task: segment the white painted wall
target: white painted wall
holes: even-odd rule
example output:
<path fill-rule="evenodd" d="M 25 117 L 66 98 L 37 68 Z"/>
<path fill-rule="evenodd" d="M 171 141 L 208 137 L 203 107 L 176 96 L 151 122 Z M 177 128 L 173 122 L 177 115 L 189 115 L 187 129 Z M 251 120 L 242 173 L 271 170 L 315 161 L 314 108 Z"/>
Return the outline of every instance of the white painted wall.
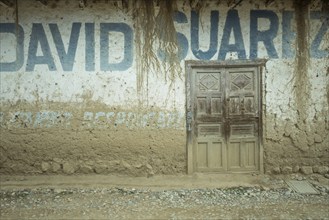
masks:
<path fill-rule="evenodd" d="M 99 30 L 101 22 L 123 22 L 133 27 L 131 13 L 126 13 L 108 4 L 101 3 L 92 4 L 92 8 L 78 9 L 76 1 L 70 1 L 67 6 L 64 1 L 59 1 L 54 9 L 50 6 L 45 6 L 35 1 L 19 1 L 19 24 L 24 28 L 24 63 L 18 71 L 12 72 L 1 71 L 1 93 L 0 100 L 3 104 L 24 101 L 30 103 L 37 102 L 83 102 L 86 96 L 110 106 L 119 106 L 128 109 L 138 106 L 138 99 L 136 89 L 136 71 L 135 58 L 131 67 L 124 71 L 100 71 L 100 49 Z M 274 40 L 276 50 L 280 59 L 270 59 L 267 64 L 266 83 L 267 93 L 266 100 L 267 110 L 280 115 L 292 117 L 288 110 L 289 96 L 291 89 L 290 81 L 294 70 L 294 59 L 282 59 L 282 9 L 291 10 L 289 3 L 266 9 L 260 2 L 259 9 L 271 10 L 276 13 L 279 19 L 279 29 Z M 155 106 L 161 109 L 170 110 L 175 108 L 183 113 L 185 100 L 184 79 L 178 80 L 175 85 L 175 91 L 168 91 L 168 84 L 163 79 L 151 78 L 149 82 L 149 105 Z M 33 23 L 42 23 L 57 71 L 49 71 L 46 65 L 36 65 L 34 71 L 25 72 L 32 26 Z M 73 71 L 63 71 L 48 24 L 53 23 L 57 24 L 62 36 L 64 44 L 67 50 L 72 22 L 82 22 Z M 323 59 L 311 59 L 311 64 L 309 74 L 313 86 L 312 95 L 313 104 L 319 108 L 327 107 L 324 94 L 328 62 L 327 57 Z M 200 50 L 208 50 L 209 45 L 210 21 L 210 9 L 219 11 L 219 17 L 218 48 L 222 37 L 228 8 L 221 5 L 217 7 L 213 1 L 212 6 L 202 10 L 200 41 Z M 84 24 L 95 22 L 95 71 L 85 71 L 85 33 Z M 237 6 L 239 14 L 245 49 L 248 59 L 249 55 L 250 10 L 256 9 L 254 5 L 244 3 L 243 7 Z M 1 33 L 1 64 L 15 60 L 15 39 L 13 34 Z M 113 32 L 110 35 L 110 62 L 121 62 L 123 54 L 123 33 Z M 190 10 L 179 1 L 179 8 L 189 19 L 188 23 L 176 24 L 177 31 L 183 33 L 189 42 L 188 54 L 185 59 L 190 60 L 196 59 L 191 50 L 190 27 Z M 1 5 L 1 23 L 14 22 L 14 10 Z M 316 20 L 311 20 L 310 40 L 314 39 L 322 23 Z M 268 58 L 268 54 L 260 41 L 258 58 Z M 269 26 L 268 19 L 259 19 L 259 30 L 266 30 Z M 328 48 L 328 32 L 321 42 L 321 49 Z M 228 53 L 226 59 L 236 58 L 236 53 Z M 37 55 L 43 55 L 39 46 Z M 234 43 L 233 33 L 229 42 Z M 211 59 L 217 60 L 218 52 Z M 133 51 L 134 59 L 137 52 Z M 167 101 L 168 93 L 170 97 Z"/>

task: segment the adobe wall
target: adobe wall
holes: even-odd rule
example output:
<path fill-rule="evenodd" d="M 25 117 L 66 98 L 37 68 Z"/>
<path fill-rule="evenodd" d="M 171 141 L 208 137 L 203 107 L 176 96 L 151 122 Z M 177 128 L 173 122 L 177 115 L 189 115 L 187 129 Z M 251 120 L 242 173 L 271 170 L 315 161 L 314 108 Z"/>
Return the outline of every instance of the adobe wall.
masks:
<path fill-rule="evenodd" d="M 279 173 L 300 172 L 328 172 L 329 160 L 329 85 L 329 50 L 328 13 L 321 11 L 321 2 L 313 1 L 306 7 L 293 7 L 292 2 L 275 2 L 269 6 L 260 1 L 244 2 L 232 11 L 225 1 L 219 4 L 215 1 L 207 2 L 198 14 L 182 1 L 178 1 L 178 13 L 174 18 L 180 46 L 180 56 L 181 76 L 170 79 L 164 77 L 165 73 L 149 73 L 142 80 L 137 73 L 137 61 L 140 56 L 135 43 L 136 31 L 131 10 L 126 10 L 116 1 L 90 3 L 81 9 L 76 1 L 53 0 L 46 6 L 36 1 L 19 1 L 18 27 L 15 26 L 15 9 L 0 4 L 0 84 L 0 132 L 0 174 L 66 173 L 113 173 L 133 175 L 175 174 L 186 172 L 185 77 L 184 60 L 207 60 L 268 59 L 263 70 L 264 148 L 264 162 L 265 172 Z"/>

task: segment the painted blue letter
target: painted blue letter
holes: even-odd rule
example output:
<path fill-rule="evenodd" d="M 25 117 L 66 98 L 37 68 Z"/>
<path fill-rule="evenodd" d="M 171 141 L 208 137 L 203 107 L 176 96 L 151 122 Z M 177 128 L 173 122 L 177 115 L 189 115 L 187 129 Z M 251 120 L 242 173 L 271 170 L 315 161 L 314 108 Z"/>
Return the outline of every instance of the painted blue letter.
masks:
<path fill-rule="evenodd" d="M 185 59 L 186 55 L 187 57 L 188 49 L 188 41 L 186 37 L 182 33 L 178 32 L 177 33 L 177 37 L 179 48 L 179 57 L 180 61 Z M 174 20 L 178 23 L 188 23 L 187 17 L 186 16 L 183 12 L 177 11 L 174 15 Z"/>
<path fill-rule="evenodd" d="M 81 23 L 73 23 L 72 26 L 71 34 L 69 42 L 69 44 L 67 52 L 65 50 L 61 35 L 57 24 L 49 24 L 49 27 L 51 31 L 53 38 L 58 54 L 62 67 L 64 71 L 72 71 L 75 58 L 80 31 L 81 25 Z"/>
<path fill-rule="evenodd" d="M 88 71 L 94 71 L 95 69 L 95 24 L 93 23 L 86 23 L 85 26 L 85 38 L 86 42 L 85 53 L 85 59 L 86 63 L 85 64 L 85 70 Z"/>
<path fill-rule="evenodd" d="M 18 71 L 22 66 L 24 62 L 24 33 L 23 29 L 21 25 L 18 25 L 17 30 L 16 28 L 16 24 L 12 23 L 0 23 L 0 34 L 3 33 L 10 33 L 15 35 L 16 37 L 16 60 L 12 62 L 4 63 L 0 63 L 0 72 L 4 72 L 6 71 L 11 72 Z"/>
<path fill-rule="evenodd" d="M 176 32 L 178 47 L 178 55 L 179 61 L 183 60 L 187 56 L 188 50 L 188 41 L 186 37 L 182 33 L 178 32 Z M 176 21 L 178 23 L 188 23 L 187 17 L 186 16 L 183 12 L 177 11 L 174 15 L 174 21 Z M 166 62 L 166 52 L 162 50 L 159 48 L 157 52 L 157 55 L 159 59 L 163 62 Z"/>
<path fill-rule="evenodd" d="M 72 71 L 75 58 L 75 56 L 77 49 L 78 41 L 80 33 L 81 23 L 73 23 L 72 26 L 71 35 L 69 43 L 69 46 L 67 50 L 67 54 L 65 51 L 64 44 L 61 35 L 61 33 L 59 32 L 57 24 L 49 24 L 50 31 L 53 36 L 54 41 L 57 51 L 60 60 L 64 71 Z"/>
<path fill-rule="evenodd" d="M 265 10 L 251 10 L 250 13 L 250 59 L 254 59 L 258 57 L 258 43 L 259 41 L 263 41 L 265 47 L 270 58 L 278 58 L 277 52 L 274 46 L 273 40 L 276 36 L 278 31 L 278 16 L 273 11 Z M 260 18 L 264 18 L 269 20 L 270 22 L 270 26 L 268 30 L 264 31 L 259 31 L 258 28 L 258 19 Z"/>
<path fill-rule="evenodd" d="M 329 53 L 328 49 L 321 50 L 319 49 L 321 42 L 324 38 L 325 35 L 329 28 L 329 17 L 328 13 L 316 11 L 312 11 L 310 15 L 311 19 L 319 19 L 323 21 L 321 26 L 311 45 L 311 57 L 316 58 L 324 58 L 329 57 Z M 326 45 L 328 48 L 328 41 L 327 39 L 327 45 Z"/>
<path fill-rule="evenodd" d="M 292 47 L 291 47 L 296 36 L 295 32 L 292 30 L 291 25 L 291 21 L 293 17 L 293 12 L 291 11 L 283 11 L 282 14 L 282 58 L 293 58 L 295 55 L 295 50 L 292 50 Z"/>
<path fill-rule="evenodd" d="M 132 56 L 132 48 L 133 50 L 132 43 L 133 38 L 132 29 L 127 24 L 123 23 L 101 23 L 100 26 L 100 55 L 101 53 L 100 60 L 100 67 L 102 71 L 123 71 L 128 69 L 132 64 L 133 59 Z M 124 34 L 124 59 L 119 63 L 109 63 L 109 58 L 110 54 L 109 47 L 109 31 L 120 32 Z"/>
<path fill-rule="evenodd" d="M 199 14 L 195 11 L 191 11 L 191 48 L 193 53 L 196 58 L 203 60 L 209 60 L 216 54 L 218 46 L 218 30 L 219 16 L 219 12 L 217 11 L 211 11 L 211 16 L 210 39 L 210 43 L 208 51 L 204 52 L 199 49 Z"/>
<path fill-rule="evenodd" d="M 221 42 L 220 49 L 218 57 L 218 60 L 225 60 L 227 52 L 237 52 L 239 60 L 240 59 L 246 59 L 246 54 L 242 34 L 238 12 L 237 10 L 229 10 L 227 14 L 226 20 L 223 32 L 223 36 Z M 230 35 L 232 31 L 233 31 L 235 42 L 235 44 L 229 44 L 230 36 Z"/>
<path fill-rule="evenodd" d="M 29 45 L 27 62 L 26 71 L 34 71 L 35 65 L 40 64 L 44 64 L 48 65 L 49 70 L 53 71 L 57 70 L 56 69 L 54 62 L 47 39 L 44 29 L 41 23 L 33 23 L 32 29 L 31 38 Z M 43 55 L 44 56 L 37 56 L 37 51 L 39 42 Z"/>

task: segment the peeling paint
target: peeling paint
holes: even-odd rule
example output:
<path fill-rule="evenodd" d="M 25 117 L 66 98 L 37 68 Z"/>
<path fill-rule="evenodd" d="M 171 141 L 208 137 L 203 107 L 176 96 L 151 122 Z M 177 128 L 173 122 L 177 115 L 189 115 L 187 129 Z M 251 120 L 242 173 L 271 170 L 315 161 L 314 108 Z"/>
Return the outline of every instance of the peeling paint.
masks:
<path fill-rule="evenodd" d="M 185 125 L 184 124 L 184 114 L 176 112 L 150 112 L 146 113 L 130 112 L 95 112 L 97 113 L 89 112 L 84 112 L 84 120 L 83 125 L 89 128 L 98 128 L 117 127 L 124 126 L 128 128 L 145 128 L 149 127 L 158 128 L 172 128 L 177 129 L 184 130 Z"/>
<path fill-rule="evenodd" d="M 4 113 L 0 114 L 1 115 L 3 115 L 2 120 L 2 127 L 10 129 L 13 128 L 41 128 L 62 127 L 69 127 L 70 125 L 70 121 L 72 117 L 72 113 L 68 112 L 41 111 L 41 112 L 34 113 L 30 112 L 22 112 L 18 111 L 16 112 L 9 112 L 9 115 L 8 113 L 10 119 L 6 122 L 4 119 L 5 114 Z"/>
<path fill-rule="evenodd" d="M 6 122 L 5 112 L 0 112 L 0 121 L 1 127 L 6 129 L 19 128 L 48 128 L 57 127 L 70 128 L 72 120 L 82 121 L 78 127 L 103 129 L 123 126 L 129 128 L 170 128 L 184 130 L 184 114 L 177 112 L 150 112 L 146 113 L 130 112 L 83 112 L 83 119 L 79 119 L 79 115 L 75 115 L 70 112 L 56 112 L 52 111 L 30 112 L 25 112 L 17 111 L 8 113 L 9 116 Z"/>

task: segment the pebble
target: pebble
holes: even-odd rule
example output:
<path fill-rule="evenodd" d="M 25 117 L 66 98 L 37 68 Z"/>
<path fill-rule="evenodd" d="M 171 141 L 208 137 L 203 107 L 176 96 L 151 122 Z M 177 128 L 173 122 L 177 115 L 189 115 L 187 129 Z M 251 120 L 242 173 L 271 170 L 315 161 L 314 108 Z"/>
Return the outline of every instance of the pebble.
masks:
<path fill-rule="evenodd" d="M 303 177 L 299 176 L 296 178 L 298 181 L 302 181 L 303 179 Z"/>

